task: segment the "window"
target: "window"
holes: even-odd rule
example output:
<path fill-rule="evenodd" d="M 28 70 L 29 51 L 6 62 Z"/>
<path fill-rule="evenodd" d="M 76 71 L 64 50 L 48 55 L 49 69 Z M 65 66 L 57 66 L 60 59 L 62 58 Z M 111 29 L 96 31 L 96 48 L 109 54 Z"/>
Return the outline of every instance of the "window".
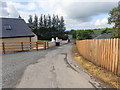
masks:
<path fill-rule="evenodd" d="M 12 29 L 10 25 L 6 25 L 3 27 L 7 30 L 11 30 Z"/>

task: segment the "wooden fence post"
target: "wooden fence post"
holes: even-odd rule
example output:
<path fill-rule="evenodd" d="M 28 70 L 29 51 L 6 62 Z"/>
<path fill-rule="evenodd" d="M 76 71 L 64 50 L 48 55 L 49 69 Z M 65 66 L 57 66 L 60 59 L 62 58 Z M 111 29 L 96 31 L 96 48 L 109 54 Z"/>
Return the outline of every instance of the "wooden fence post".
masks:
<path fill-rule="evenodd" d="M 50 43 L 46 42 L 47 44 L 47 48 L 49 48 L 49 44 Z"/>
<path fill-rule="evenodd" d="M 38 52 L 38 42 L 36 42 L 36 49 Z"/>
<path fill-rule="evenodd" d="M 30 49 L 32 49 L 32 42 L 30 42 Z"/>
<path fill-rule="evenodd" d="M 118 58 L 118 69 L 117 72 L 118 70 L 117 75 L 120 76 L 120 39 L 118 39 L 118 55 L 119 53 Z"/>
<path fill-rule="evenodd" d="M 23 42 L 21 42 L 21 46 L 23 52 L 24 51 Z"/>
<path fill-rule="evenodd" d="M 44 42 L 44 49 L 46 49 L 46 42 Z"/>
<path fill-rule="evenodd" d="M 3 52 L 4 55 L 5 53 L 5 44 L 6 43 L 2 42 Z"/>

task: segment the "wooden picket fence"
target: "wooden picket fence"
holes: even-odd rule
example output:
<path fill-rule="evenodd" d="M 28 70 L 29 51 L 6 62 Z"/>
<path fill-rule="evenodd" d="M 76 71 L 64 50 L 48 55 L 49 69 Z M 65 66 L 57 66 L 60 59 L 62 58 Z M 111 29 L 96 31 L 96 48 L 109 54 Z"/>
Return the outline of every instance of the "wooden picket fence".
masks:
<path fill-rule="evenodd" d="M 94 39 L 90 40 L 80 40 L 76 41 L 76 45 L 80 54 L 86 59 L 90 61 L 96 65 L 101 67 L 107 70 L 112 72 L 117 75 L 120 76 L 120 39 Z"/>
<path fill-rule="evenodd" d="M 6 54 L 4 53 L 18 52 L 23 51 L 36 50 L 45 49 L 49 47 L 48 42 L 2 42 L 0 45 L 0 53 Z"/>

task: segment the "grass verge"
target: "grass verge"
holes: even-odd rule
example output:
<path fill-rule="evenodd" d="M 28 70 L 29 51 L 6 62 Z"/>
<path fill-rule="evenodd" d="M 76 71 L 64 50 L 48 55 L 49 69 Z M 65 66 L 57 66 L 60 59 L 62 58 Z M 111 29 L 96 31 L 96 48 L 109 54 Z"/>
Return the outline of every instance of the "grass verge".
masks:
<path fill-rule="evenodd" d="M 74 45 L 72 49 L 72 53 L 75 61 L 77 61 L 80 65 L 94 76 L 102 81 L 106 83 L 112 87 L 115 88 L 120 89 L 120 77 L 117 76 L 112 73 L 105 70 L 100 67 L 99 67 L 95 65 L 91 62 L 89 62 L 89 61 L 84 59 L 79 53 L 75 45 Z"/>
<path fill-rule="evenodd" d="M 49 40 L 39 40 L 37 41 L 49 42 L 51 41 Z"/>

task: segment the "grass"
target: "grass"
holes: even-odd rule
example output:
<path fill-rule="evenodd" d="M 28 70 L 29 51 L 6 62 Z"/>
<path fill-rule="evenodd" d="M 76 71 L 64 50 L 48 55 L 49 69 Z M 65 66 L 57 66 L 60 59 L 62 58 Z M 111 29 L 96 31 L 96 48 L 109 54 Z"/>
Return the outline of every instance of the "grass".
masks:
<path fill-rule="evenodd" d="M 45 41 L 50 42 L 50 40 L 37 40 L 40 41 Z"/>
<path fill-rule="evenodd" d="M 98 34 L 101 34 L 103 30 L 104 31 L 106 29 L 100 29 L 98 30 L 94 30 L 93 29 L 94 33 Z"/>
<path fill-rule="evenodd" d="M 80 55 L 75 45 L 74 45 L 72 49 L 74 60 L 78 62 L 81 66 L 89 72 L 94 76 L 106 83 L 110 85 L 111 87 L 115 88 L 120 89 L 120 80 L 119 82 L 120 78 L 120 77 L 117 76 L 112 73 L 105 70 L 100 67 L 97 66 L 90 62 L 86 60 L 81 56 Z"/>
<path fill-rule="evenodd" d="M 94 33 L 99 34 L 101 34 L 103 30 L 104 31 L 106 29 L 97 29 L 99 30 L 94 30 L 93 29 Z M 113 33 L 114 30 L 111 28 L 108 29 L 109 34 Z"/>
<path fill-rule="evenodd" d="M 72 38 L 69 40 L 76 40 L 78 39 Z"/>

